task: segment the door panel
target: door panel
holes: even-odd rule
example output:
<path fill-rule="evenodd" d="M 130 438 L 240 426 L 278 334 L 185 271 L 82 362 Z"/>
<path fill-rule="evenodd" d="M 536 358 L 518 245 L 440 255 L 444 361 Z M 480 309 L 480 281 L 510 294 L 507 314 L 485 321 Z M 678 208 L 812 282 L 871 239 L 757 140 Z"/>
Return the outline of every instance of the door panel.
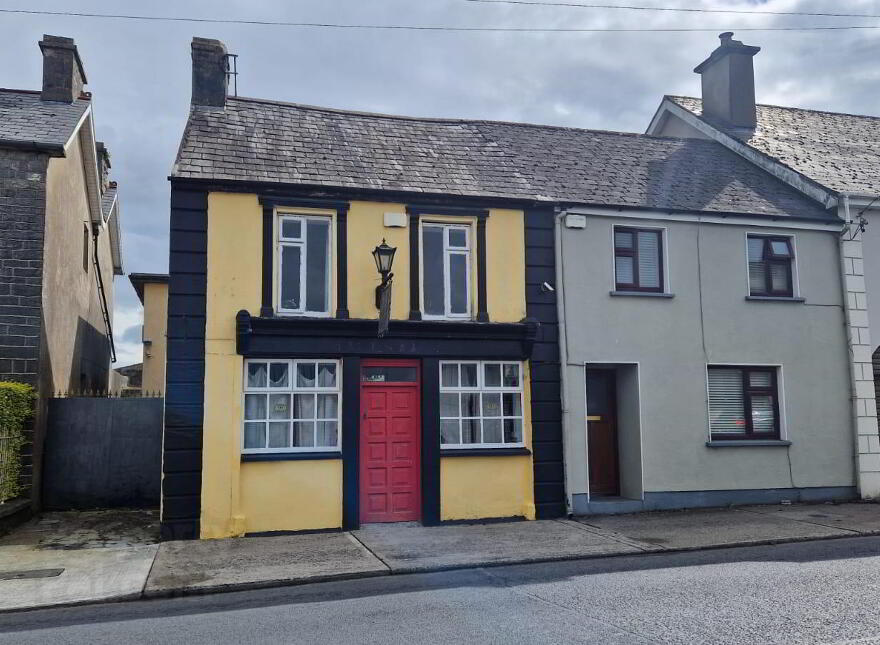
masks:
<path fill-rule="evenodd" d="M 616 391 L 615 384 L 616 372 L 612 370 L 587 370 L 587 415 L 590 495 L 619 495 L 619 471 L 618 438 L 616 423 Z"/>
<path fill-rule="evenodd" d="M 360 471 L 361 523 L 380 522 L 413 521 L 420 519 L 421 511 L 420 472 L 420 407 L 418 382 L 389 384 L 371 380 L 362 382 L 361 394 Z"/>

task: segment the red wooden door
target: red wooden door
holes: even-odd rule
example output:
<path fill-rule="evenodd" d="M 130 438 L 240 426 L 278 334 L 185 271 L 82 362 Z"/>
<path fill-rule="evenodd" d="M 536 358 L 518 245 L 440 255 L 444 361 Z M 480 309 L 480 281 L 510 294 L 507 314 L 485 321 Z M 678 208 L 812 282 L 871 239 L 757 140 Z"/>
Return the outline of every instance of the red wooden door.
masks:
<path fill-rule="evenodd" d="M 420 465 L 420 393 L 417 361 L 400 361 L 384 360 L 362 362 L 360 448 L 360 519 L 362 523 L 379 522 L 416 521 L 421 517 Z"/>

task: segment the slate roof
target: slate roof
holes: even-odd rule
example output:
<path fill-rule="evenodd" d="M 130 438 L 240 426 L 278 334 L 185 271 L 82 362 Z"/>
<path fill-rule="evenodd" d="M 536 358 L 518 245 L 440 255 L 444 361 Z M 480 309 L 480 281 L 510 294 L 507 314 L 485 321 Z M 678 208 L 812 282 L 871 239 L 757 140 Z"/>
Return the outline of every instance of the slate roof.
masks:
<path fill-rule="evenodd" d="M 129 279 L 142 305 L 144 304 L 144 288 L 146 284 L 167 284 L 169 281 L 169 274 L 137 273 L 130 273 Z"/>
<path fill-rule="evenodd" d="M 110 183 L 110 184 L 104 192 L 101 199 L 101 208 L 103 217 L 105 221 L 108 219 L 112 208 L 117 198 L 118 188 L 114 181 Z"/>
<path fill-rule="evenodd" d="M 497 197 L 567 203 L 645 207 L 664 209 L 826 218 L 828 214 L 813 202 L 713 141 L 491 121 L 413 118 L 355 112 L 229 96 L 225 109 L 192 107 L 171 178 L 263 182 L 357 189 L 369 189 L 486 198 Z"/>
<path fill-rule="evenodd" d="M 56 152 L 60 152 L 73 133 L 77 125 L 90 104 L 88 100 L 78 99 L 72 103 L 41 101 L 40 92 L 0 88 L 0 147 L 8 146 L 34 148 Z"/>
<path fill-rule="evenodd" d="M 754 130 L 731 128 L 718 120 L 703 116 L 701 99 L 668 95 L 670 100 L 693 113 L 716 128 L 745 143 L 834 192 L 845 192 L 867 195 L 880 195 L 880 117 L 847 114 L 759 104 L 757 108 L 757 126 Z"/>

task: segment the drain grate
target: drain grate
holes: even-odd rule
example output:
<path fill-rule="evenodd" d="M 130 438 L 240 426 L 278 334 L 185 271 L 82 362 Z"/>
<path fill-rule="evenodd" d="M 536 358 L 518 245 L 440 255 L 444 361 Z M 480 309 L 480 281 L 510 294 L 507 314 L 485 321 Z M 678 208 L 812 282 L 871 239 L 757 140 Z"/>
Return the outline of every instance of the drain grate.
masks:
<path fill-rule="evenodd" d="M 30 579 L 56 577 L 60 575 L 64 570 L 63 568 L 52 568 L 48 569 L 27 570 L 11 571 L 0 571 L 0 581 L 5 580 L 11 580 Z"/>

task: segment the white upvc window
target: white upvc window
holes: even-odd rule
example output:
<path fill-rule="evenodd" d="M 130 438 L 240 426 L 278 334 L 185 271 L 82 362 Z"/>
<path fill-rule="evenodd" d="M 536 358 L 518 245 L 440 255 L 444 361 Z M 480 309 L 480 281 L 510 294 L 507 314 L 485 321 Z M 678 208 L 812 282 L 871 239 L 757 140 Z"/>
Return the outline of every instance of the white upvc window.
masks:
<path fill-rule="evenodd" d="M 277 263 L 278 285 L 278 313 L 327 316 L 330 312 L 331 256 L 331 218 L 324 216 L 284 215 L 278 217 L 278 242 Z"/>
<path fill-rule="evenodd" d="M 470 226 L 466 225 L 424 222 L 421 227 L 421 245 L 422 313 L 425 318 L 469 318 L 471 314 L 471 261 Z"/>
<path fill-rule="evenodd" d="M 288 360 L 249 360 L 245 361 L 242 448 L 242 454 L 263 453 L 335 451 L 340 449 L 340 370 L 338 361 L 330 359 Z"/>
<path fill-rule="evenodd" d="M 516 362 L 461 361 L 452 362 L 440 361 L 440 418 L 441 448 L 448 449 L 524 447 L 523 386 L 523 364 Z"/>

